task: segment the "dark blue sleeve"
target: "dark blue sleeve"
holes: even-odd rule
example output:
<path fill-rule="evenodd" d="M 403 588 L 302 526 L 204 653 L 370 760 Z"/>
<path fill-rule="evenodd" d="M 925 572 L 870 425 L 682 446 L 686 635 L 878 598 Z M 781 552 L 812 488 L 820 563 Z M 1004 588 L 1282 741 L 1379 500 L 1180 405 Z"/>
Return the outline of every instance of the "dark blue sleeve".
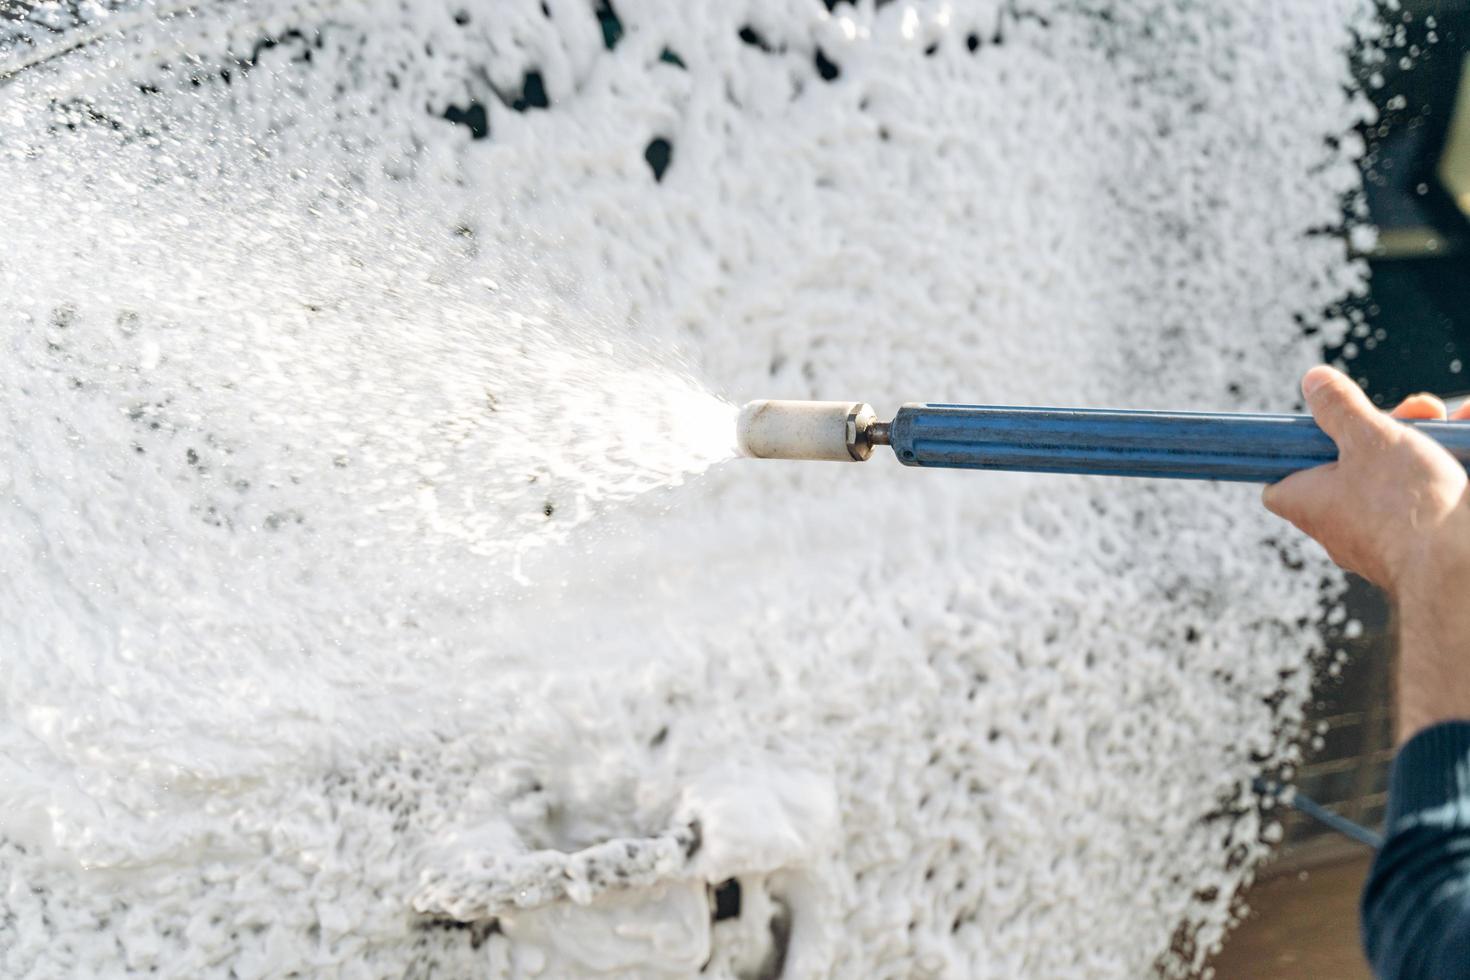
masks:
<path fill-rule="evenodd" d="M 1416 734 L 1398 753 L 1391 774 L 1385 843 L 1375 859 L 1362 899 L 1362 931 L 1367 954 L 1376 975 L 1383 980 L 1470 980 L 1470 721 L 1441 723 Z"/>

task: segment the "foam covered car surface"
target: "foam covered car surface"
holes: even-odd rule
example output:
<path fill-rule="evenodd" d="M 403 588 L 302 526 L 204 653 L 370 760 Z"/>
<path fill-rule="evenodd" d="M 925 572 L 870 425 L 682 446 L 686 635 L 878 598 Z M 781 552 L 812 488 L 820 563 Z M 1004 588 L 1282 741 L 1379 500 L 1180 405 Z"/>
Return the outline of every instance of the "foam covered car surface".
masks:
<path fill-rule="evenodd" d="M 1261 511 L 1250 488 L 905 471 L 889 458 L 854 467 L 732 460 L 689 482 L 659 435 L 713 399 L 864 397 L 882 413 L 909 399 L 1284 411 L 1321 338 L 1347 326 L 1323 311 L 1366 281 L 1340 230 L 1359 190 L 1351 45 L 1377 32 L 1358 0 L 976 4 L 580 1 L 267 3 L 160 18 L 160 7 L 49 4 L 6 28 L 5 58 L 35 62 L 0 87 L 0 323 L 0 971 L 6 975 L 325 976 L 1128 976 L 1189 972 L 1228 927 L 1232 895 L 1269 847 L 1250 777 L 1292 757 L 1328 568 Z M 570 378 L 621 418 L 647 407 L 606 375 L 555 360 L 571 349 L 635 373 L 658 426 L 609 471 L 574 449 L 602 436 L 585 412 L 542 412 L 538 446 L 475 434 L 549 377 Z M 35 55 L 106 11 L 121 32 L 46 61 Z M 737 881 L 740 912 L 716 916 L 709 889 Z M 487 498 L 472 473 L 516 475 Z"/>

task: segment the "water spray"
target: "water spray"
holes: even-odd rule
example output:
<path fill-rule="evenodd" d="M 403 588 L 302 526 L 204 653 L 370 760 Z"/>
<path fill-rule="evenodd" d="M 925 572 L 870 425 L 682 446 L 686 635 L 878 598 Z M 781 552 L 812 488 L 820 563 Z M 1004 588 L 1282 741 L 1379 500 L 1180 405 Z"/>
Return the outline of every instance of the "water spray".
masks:
<path fill-rule="evenodd" d="M 890 421 L 881 421 L 869 404 L 858 402 L 760 400 L 744 405 L 737 421 L 737 439 L 744 455 L 761 458 L 804 460 L 865 461 L 877 446 L 890 446 L 898 460 L 907 466 L 1273 483 L 1297 471 L 1337 460 L 1338 450 L 1332 439 L 1307 415 L 1232 414 L 929 404 L 905 404 Z M 1411 421 L 1405 422 L 1437 441 L 1470 470 L 1470 423 Z"/>

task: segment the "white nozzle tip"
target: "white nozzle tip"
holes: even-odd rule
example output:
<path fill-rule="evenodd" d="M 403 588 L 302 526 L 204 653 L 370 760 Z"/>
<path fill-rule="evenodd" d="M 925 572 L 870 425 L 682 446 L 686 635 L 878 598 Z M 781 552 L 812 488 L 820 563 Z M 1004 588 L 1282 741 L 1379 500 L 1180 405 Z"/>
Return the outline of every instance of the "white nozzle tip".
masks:
<path fill-rule="evenodd" d="M 737 441 L 743 455 L 761 458 L 844 461 L 865 459 L 869 448 L 854 438 L 857 432 L 864 431 L 874 417 L 871 407 L 857 402 L 776 400 L 756 400 L 743 405 L 737 420 Z"/>

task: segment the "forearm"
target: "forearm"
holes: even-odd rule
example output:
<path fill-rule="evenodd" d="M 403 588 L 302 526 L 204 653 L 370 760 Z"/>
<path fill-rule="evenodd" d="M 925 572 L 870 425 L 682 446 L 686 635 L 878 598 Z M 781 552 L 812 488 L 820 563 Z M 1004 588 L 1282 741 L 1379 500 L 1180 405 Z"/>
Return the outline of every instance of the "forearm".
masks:
<path fill-rule="evenodd" d="M 1438 722 L 1470 718 L 1470 671 L 1465 666 L 1470 658 L 1470 610 L 1456 613 L 1426 614 L 1401 614 L 1400 639 L 1400 659 L 1397 672 L 1397 741 L 1401 745 L 1418 732 Z"/>
<path fill-rule="evenodd" d="M 1377 855 L 1362 901 L 1363 938 L 1376 975 L 1384 980 L 1470 978 L 1470 510 L 1463 501 L 1436 527 L 1429 529 L 1391 588 L 1397 612 L 1399 641 L 1396 702 L 1399 749 L 1390 780 L 1385 844 Z"/>
<path fill-rule="evenodd" d="M 1443 537 L 1447 545 L 1424 559 L 1413 576 L 1396 590 L 1399 643 L 1397 678 L 1397 739 L 1400 745 L 1427 726 L 1446 720 L 1470 720 L 1470 529 L 1455 529 Z M 1460 523 L 1470 525 L 1470 510 L 1466 510 Z"/>

